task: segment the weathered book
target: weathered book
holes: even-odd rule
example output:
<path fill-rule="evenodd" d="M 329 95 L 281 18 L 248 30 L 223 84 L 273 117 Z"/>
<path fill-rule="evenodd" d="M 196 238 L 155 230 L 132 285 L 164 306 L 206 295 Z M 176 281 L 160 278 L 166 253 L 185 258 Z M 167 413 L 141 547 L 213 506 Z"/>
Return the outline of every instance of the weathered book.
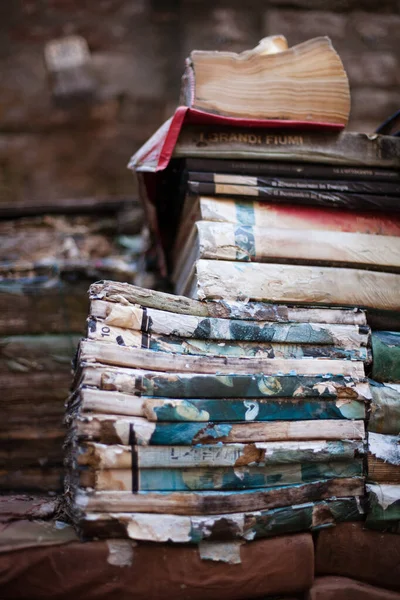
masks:
<path fill-rule="evenodd" d="M 281 188 L 270 186 L 256 186 L 222 183 L 210 183 L 194 181 L 187 181 L 188 192 L 194 195 L 236 196 L 244 199 L 249 198 L 256 198 L 276 203 L 313 205 L 364 211 L 373 210 L 400 212 L 396 196 L 381 194 L 352 193 L 337 191 L 322 191 L 306 189 Z"/>
<path fill-rule="evenodd" d="M 358 498 L 349 498 L 329 499 L 324 501 L 290 506 L 263 511 L 202 516 L 183 516 L 163 514 L 159 515 L 150 513 L 86 513 L 75 524 L 80 534 L 86 537 L 111 538 L 127 538 L 138 540 L 158 542 L 199 543 L 203 540 L 236 540 L 241 539 L 249 541 L 260 538 L 310 530 L 316 531 L 340 522 L 362 520 L 363 512 Z"/>
<path fill-rule="evenodd" d="M 209 259 L 248 262 L 268 262 L 312 265 L 343 266 L 390 272 L 400 272 L 400 237 L 362 234 L 332 231 L 263 228 L 205 221 L 196 222 L 176 262 L 172 278 L 181 288 L 192 272 L 195 262 L 199 259 Z"/>
<path fill-rule="evenodd" d="M 151 421 L 213 421 L 217 422 L 234 421 L 306 420 L 311 419 L 339 419 L 343 418 L 358 419 L 365 418 L 365 404 L 357 400 L 315 400 L 287 399 L 280 398 L 276 400 L 266 399 L 252 400 L 230 399 L 226 398 L 220 399 L 173 399 L 149 398 L 143 401 L 144 414 Z"/>
<path fill-rule="evenodd" d="M 105 300 L 126 305 L 138 305 L 144 308 L 150 308 L 185 315 L 205 317 L 278 322 L 329 323 L 333 324 L 366 325 L 366 315 L 364 311 L 356 308 L 337 309 L 314 307 L 307 308 L 280 304 L 256 303 L 245 301 L 214 301 L 202 302 L 190 299 L 186 297 L 142 288 L 126 283 L 111 281 L 100 281 L 91 285 L 89 292 L 90 300 Z"/>
<path fill-rule="evenodd" d="M 185 201 L 172 253 L 172 261 L 176 262 L 197 221 L 207 221 L 234 224 L 238 227 L 258 227 L 272 229 L 330 231 L 377 235 L 400 236 L 400 217 L 393 212 L 388 216 L 378 212 L 349 211 L 336 208 L 330 208 L 318 206 L 292 205 L 287 204 L 283 205 L 249 200 L 207 196 L 196 197 L 188 196 Z"/>
<path fill-rule="evenodd" d="M 216 399 L 177 399 L 149 398 L 134 396 L 118 392 L 106 391 L 93 388 L 79 388 L 72 396 L 69 402 L 69 413 L 66 420 L 71 420 L 75 414 L 88 412 L 109 413 L 132 416 L 144 416 L 150 421 L 243 421 L 329 419 L 352 418 L 359 419 L 365 418 L 365 404 L 356 399 L 313 399 L 309 400 L 295 398 L 289 399 L 281 398 L 274 400 L 269 398 L 254 400 L 228 398 Z"/>
<path fill-rule="evenodd" d="M 97 470 L 106 469 L 150 469 L 232 467 L 277 465 L 284 465 L 298 462 L 311 464 L 315 463 L 340 462 L 349 462 L 364 455 L 364 446 L 362 442 L 354 440 L 333 441 L 323 440 L 316 441 L 290 442 L 257 442 L 253 444 L 232 444 L 193 446 L 189 447 L 179 446 L 139 446 L 109 445 L 93 442 L 86 442 L 73 447 L 70 453 L 70 462 L 73 466 L 90 467 Z"/>
<path fill-rule="evenodd" d="M 72 511 L 76 516 L 85 512 L 91 513 L 102 512 L 117 513 L 121 512 L 193 515 L 209 515 L 223 513 L 245 512 L 251 510 L 264 510 L 308 502 L 314 502 L 333 497 L 342 497 L 361 496 L 364 492 L 363 478 L 352 477 L 327 480 L 320 480 L 307 483 L 231 492 L 212 491 L 202 492 L 139 492 L 135 493 L 122 491 L 114 492 L 100 492 L 78 489 L 73 499 Z"/>
<path fill-rule="evenodd" d="M 0 473 L 0 491 L 4 492 L 24 490 L 23 491 L 45 492 L 54 491 L 58 492 L 62 491 L 63 483 L 63 466 L 39 467 L 34 468 L 2 469 Z"/>
<path fill-rule="evenodd" d="M 370 363 L 372 355 L 369 348 L 365 347 L 343 348 L 339 346 L 314 344 L 271 343 L 267 342 L 235 341 L 222 342 L 217 340 L 185 338 L 172 335 L 165 335 L 138 331 L 105 324 L 104 320 L 91 317 L 88 322 L 87 338 L 91 340 L 97 340 L 134 348 L 140 348 L 171 354 L 235 357 L 255 357 L 290 359 L 316 358 L 359 360 Z"/>
<path fill-rule="evenodd" d="M 247 263 L 199 259 L 196 264 L 193 283 L 184 291 L 193 298 L 206 299 L 219 299 L 224 298 L 241 299 L 244 289 L 247 297 L 252 301 L 290 302 L 300 304 L 316 304 L 338 306 L 357 306 L 392 311 L 400 311 L 400 297 L 398 293 L 400 286 L 400 274 L 387 273 L 356 269 L 277 264 Z M 180 293 L 185 290 L 176 290 Z"/>
<path fill-rule="evenodd" d="M 400 166 L 400 139 L 393 136 L 346 132 L 327 134 L 322 132 L 285 130 L 238 127 L 189 125 L 182 128 L 173 152 L 174 158 L 201 158 L 270 161 L 317 163 L 348 167 L 355 166 L 359 168 L 367 167 L 392 168 L 398 170 Z"/>
<path fill-rule="evenodd" d="M 272 321 L 249 321 L 238 319 L 225 319 L 210 317 L 203 318 L 192 315 L 184 315 L 151 308 L 146 308 L 101 300 L 92 300 L 90 308 L 91 315 L 98 319 L 103 319 L 105 327 L 102 337 L 107 337 L 107 326 L 114 326 L 149 333 L 207 340 L 227 340 L 304 344 L 330 344 L 346 348 L 368 345 L 370 331 L 368 326 L 314 323 L 310 321 L 305 323 L 276 323 Z M 219 264 L 228 268 L 236 264 L 231 262 L 207 261 L 198 261 L 200 266 Z M 270 265 L 263 265 L 267 270 Z M 261 266 L 256 263 L 255 268 Z"/>
<path fill-rule="evenodd" d="M 258 373 L 248 374 L 231 374 L 169 373 L 109 366 L 99 364 L 88 363 L 81 364 L 76 374 L 75 386 L 93 386 L 104 390 L 115 391 L 145 397 L 178 398 L 284 398 L 318 398 L 322 399 L 335 398 L 347 399 L 349 398 L 370 400 L 371 394 L 367 380 L 363 377 L 353 377 L 329 374 L 316 376 L 298 375 L 282 375 L 270 376 Z"/>
<path fill-rule="evenodd" d="M 376 483 L 383 483 L 400 484 L 400 435 L 384 435 L 377 433 L 369 432 L 368 439 L 368 481 Z"/>
<path fill-rule="evenodd" d="M 130 236 L 131 248 L 124 246 L 124 237 L 118 237 L 120 230 L 118 216 L 114 214 L 108 215 L 103 215 L 96 213 L 96 215 L 47 215 L 36 217 L 0 221 L 0 264 L 16 262 L 22 267 L 26 263 L 38 265 L 52 264 L 58 261 L 73 261 L 95 259 L 102 259 L 112 256 L 128 261 L 141 252 L 140 236 Z"/>
<path fill-rule="evenodd" d="M 400 172 L 395 170 L 352 166 L 341 166 L 325 164 L 311 164 L 291 162 L 270 161 L 209 159 L 205 158 L 189 158 L 182 160 L 185 171 L 220 173 L 226 173 L 238 175 L 248 175 L 256 177 L 260 176 L 278 178 L 292 178 L 334 180 L 353 180 L 366 182 L 371 181 L 393 182 L 398 185 L 400 177 Z"/>
<path fill-rule="evenodd" d="M 382 484 L 367 484 L 366 488 L 368 496 L 368 507 L 366 521 L 365 525 L 369 528 L 395 533 L 400 533 L 400 485 Z"/>
<path fill-rule="evenodd" d="M 365 376 L 364 366 L 361 361 L 355 361 L 331 359 L 316 359 L 312 358 L 294 359 L 269 358 L 264 356 L 254 357 L 229 357 L 229 361 L 223 356 L 204 356 L 172 354 L 159 352 L 142 348 L 137 349 L 101 341 L 82 340 L 79 347 L 79 361 L 84 362 L 120 366 L 125 368 L 142 369 L 150 368 L 155 371 L 178 373 L 190 372 L 194 373 L 227 374 L 241 374 L 262 373 L 266 376 L 283 375 L 324 375 L 331 374 L 361 378 Z"/>
<path fill-rule="evenodd" d="M 22 278 L 18 280 L 0 281 L 0 331 L 2 335 L 19 335 L 61 333 L 83 333 L 85 320 L 88 312 L 87 283 L 68 283 L 55 276 L 51 281 L 46 278 L 41 280 L 37 278 Z"/>
<path fill-rule="evenodd" d="M 378 382 L 389 382 L 400 383 L 400 333 L 388 331 L 373 331 L 372 339 L 373 363 L 371 377 Z"/>
<path fill-rule="evenodd" d="M 208 183 L 219 185 L 249 186 L 259 188 L 296 189 L 331 192 L 369 194 L 376 195 L 392 195 L 397 196 L 400 192 L 400 184 L 395 181 L 391 182 L 383 181 L 347 180 L 323 178 L 325 179 L 297 178 L 295 174 L 290 178 L 278 176 L 276 174 L 268 176 L 266 175 L 241 174 L 218 172 L 203 172 L 190 170 L 183 175 L 191 182 Z"/>
<path fill-rule="evenodd" d="M 182 79 L 181 96 L 181 104 L 204 111 L 228 116 L 259 119 L 274 119 L 334 123 L 345 125 L 349 117 L 350 105 L 350 96 L 348 80 L 341 61 L 328 37 L 318 37 L 288 49 L 286 39 L 282 36 L 272 36 L 262 40 L 256 48 L 238 54 L 231 52 L 192 51 L 186 62 L 186 70 Z"/>
<path fill-rule="evenodd" d="M 0 470 L 21 470 L 43 467 L 61 467 L 63 460 L 63 443 L 65 436 L 65 429 L 62 425 L 62 416 L 60 413 L 60 423 L 57 435 L 52 438 L 46 437 L 39 427 L 37 429 L 37 439 L 2 439 L 0 453 Z M 5 416 L 4 421 L 8 421 Z M 26 422 L 29 423 L 29 417 Z"/>
<path fill-rule="evenodd" d="M 308 421 L 290 421 L 235 423 L 198 423 L 194 422 L 172 423 L 153 423 L 141 417 L 127 417 L 116 415 L 93 414 L 89 415 L 81 415 L 77 416 L 71 429 L 70 436 L 78 440 L 86 441 L 96 441 L 106 444 L 141 445 L 177 445 L 188 446 L 200 444 L 237 443 L 269 442 L 280 441 L 341 440 L 346 439 L 363 440 L 365 432 L 363 420 L 330 420 Z"/>
<path fill-rule="evenodd" d="M 90 488 L 96 491 L 152 491 L 241 490 L 311 482 L 316 480 L 340 478 L 359 477 L 363 475 L 362 459 L 356 459 L 350 462 L 310 463 L 293 463 L 285 465 L 222 467 L 216 467 L 208 468 L 204 467 L 160 469 L 155 467 L 150 469 L 103 469 L 97 470 L 86 468 L 81 468 L 74 472 L 79 481 L 79 486 L 83 488 Z"/>
<path fill-rule="evenodd" d="M 400 385 L 391 383 L 381 384 L 374 381 L 370 380 L 370 387 L 372 396 L 370 416 L 368 426 L 369 431 L 383 434 L 396 435 L 400 432 Z"/>

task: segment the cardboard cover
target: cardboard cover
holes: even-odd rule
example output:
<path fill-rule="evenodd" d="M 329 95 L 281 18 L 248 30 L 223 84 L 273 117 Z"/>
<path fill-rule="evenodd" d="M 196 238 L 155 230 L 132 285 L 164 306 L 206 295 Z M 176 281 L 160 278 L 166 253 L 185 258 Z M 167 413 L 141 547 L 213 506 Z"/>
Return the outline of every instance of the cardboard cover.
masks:
<path fill-rule="evenodd" d="M 128 167 L 137 171 L 146 172 L 157 172 L 166 168 L 171 158 L 180 132 L 183 125 L 221 125 L 235 127 L 251 127 L 275 129 L 277 128 L 311 130 L 341 131 L 345 125 L 318 122 L 283 120 L 270 120 L 248 119 L 216 115 L 180 105 L 176 110 L 173 116 L 163 124 L 135 154 L 129 163 Z"/>

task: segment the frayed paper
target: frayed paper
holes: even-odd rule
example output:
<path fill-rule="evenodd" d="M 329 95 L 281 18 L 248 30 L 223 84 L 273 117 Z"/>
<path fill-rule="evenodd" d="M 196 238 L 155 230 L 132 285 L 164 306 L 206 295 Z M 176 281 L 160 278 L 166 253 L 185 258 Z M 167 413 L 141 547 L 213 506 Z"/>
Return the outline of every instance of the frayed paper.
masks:
<path fill-rule="evenodd" d="M 199 547 L 199 552 L 201 560 L 210 560 L 218 562 L 224 562 L 230 564 L 241 564 L 240 549 L 244 542 L 235 541 L 233 542 L 200 542 Z"/>
<path fill-rule="evenodd" d="M 109 553 L 107 558 L 107 562 L 113 566 L 124 567 L 131 567 L 133 560 L 133 547 L 137 544 L 131 541 L 125 540 L 107 540 L 107 544 Z"/>

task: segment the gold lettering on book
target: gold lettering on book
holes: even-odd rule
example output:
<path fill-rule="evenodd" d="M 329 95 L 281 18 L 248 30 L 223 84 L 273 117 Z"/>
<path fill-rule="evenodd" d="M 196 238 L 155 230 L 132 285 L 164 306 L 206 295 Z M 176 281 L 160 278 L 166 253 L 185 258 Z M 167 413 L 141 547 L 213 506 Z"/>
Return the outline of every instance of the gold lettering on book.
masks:
<path fill-rule="evenodd" d="M 304 142 L 303 137 L 299 135 L 266 135 L 265 140 L 266 145 L 302 145 Z"/>
<path fill-rule="evenodd" d="M 276 134 L 269 134 L 263 135 L 254 133 L 234 132 L 201 132 L 199 135 L 199 143 L 205 144 L 212 143 L 238 143 L 252 145 L 260 145 L 264 144 L 269 145 L 283 146 L 292 145 L 302 145 L 304 142 L 303 136 L 299 135 L 292 135 L 286 134 L 282 135 Z"/>

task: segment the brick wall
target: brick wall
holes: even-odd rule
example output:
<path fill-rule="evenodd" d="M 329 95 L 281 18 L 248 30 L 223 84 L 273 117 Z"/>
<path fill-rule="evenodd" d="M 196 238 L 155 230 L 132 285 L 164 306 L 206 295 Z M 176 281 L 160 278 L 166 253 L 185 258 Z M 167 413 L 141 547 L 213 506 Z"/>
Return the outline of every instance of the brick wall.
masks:
<path fill-rule="evenodd" d="M 130 155 L 172 112 L 177 102 L 184 59 L 191 49 L 227 49 L 239 51 L 252 47 L 265 35 L 283 33 L 291 46 L 316 35 L 329 35 L 343 60 L 349 76 L 352 98 L 350 129 L 372 131 L 385 118 L 400 107 L 400 45 L 397 40 L 400 27 L 399 4 L 393 0 L 369 1 L 341 0 L 329 3 L 321 0 L 230 1 L 214 0 L 18 0 L 0 4 L 0 71 L 2 78 L 2 93 L 0 97 L 0 195 L 11 199 L 22 193 L 45 194 L 55 198 L 70 196 L 134 193 L 132 179 L 125 167 Z M 70 34 L 79 34 L 85 37 L 92 53 L 95 72 L 99 87 L 98 103 L 84 111 L 54 109 L 43 59 L 43 45 L 51 39 Z"/>

